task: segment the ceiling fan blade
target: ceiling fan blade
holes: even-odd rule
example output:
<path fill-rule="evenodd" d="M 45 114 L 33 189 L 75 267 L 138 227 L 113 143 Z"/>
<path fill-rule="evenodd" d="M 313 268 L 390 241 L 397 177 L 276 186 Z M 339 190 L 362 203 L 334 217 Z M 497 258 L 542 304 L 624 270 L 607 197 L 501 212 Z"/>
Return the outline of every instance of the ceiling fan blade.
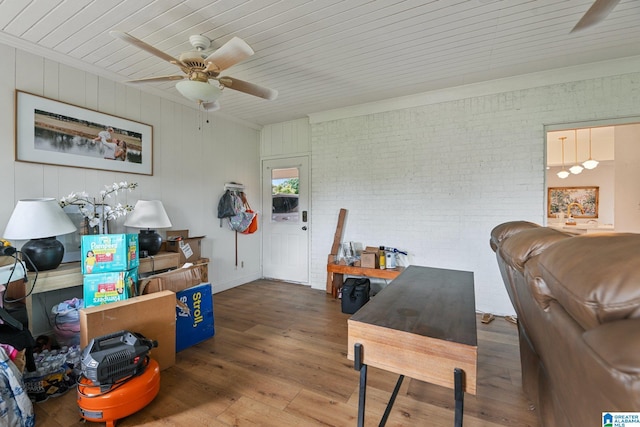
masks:
<path fill-rule="evenodd" d="M 570 32 L 571 33 L 590 27 L 604 20 L 616 6 L 620 0 L 596 0 L 585 14 Z"/>
<path fill-rule="evenodd" d="M 253 49 L 243 40 L 238 37 L 234 37 L 206 58 L 204 62 L 206 65 L 205 72 L 214 72 L 218 73 L 249 57 L 254 54 Z"/>
<path fill-rule="evenodd" d="M 185 76 L 177 75 L 173 75 L 171 76 L 165 76 L 151 77 L 126 81 L 129 83 L 142 83 L 157 82 L 170 81 L 181 80 L 187 77 Z"/>
<path fill-rule="evenodd" d="M 164 60 L 179 66 L 184 66 L 179 60 L 156 48 L 122 31 L 112 30 L 109 34 L 135 46 Z"/>
<path fill-rule="evenodd" d="M 228 88 L 266 99 L 269 100 L 275 100 L 278 95 L 278 91 L 260 86 L 252 83 L 230 77 L 224 76 L 226 77 L 220 77 L 218 80 L 222 85 Z"/>
<path fill-rule="evenodd" d="M 205 111 L 211 112 L 216 111 L 220 109 L 220 105 L 218 101 L 212 101 L 214 102 L 203 103 L 201 104 Z"/>

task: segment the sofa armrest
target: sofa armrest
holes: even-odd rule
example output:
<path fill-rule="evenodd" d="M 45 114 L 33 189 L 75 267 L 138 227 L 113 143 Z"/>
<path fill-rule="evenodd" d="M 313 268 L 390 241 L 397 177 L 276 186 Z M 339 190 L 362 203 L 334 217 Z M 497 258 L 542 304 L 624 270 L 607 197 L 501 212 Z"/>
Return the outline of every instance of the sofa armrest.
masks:
<path fill-rule="evenodd" d="M 634 318 L 605 323 L 583 333 L 583 338 L 585 342 L 595 354 L 611 368 L 621 373 L 629 375 L 636 375 L 640 374 L 640 318 Z"/>

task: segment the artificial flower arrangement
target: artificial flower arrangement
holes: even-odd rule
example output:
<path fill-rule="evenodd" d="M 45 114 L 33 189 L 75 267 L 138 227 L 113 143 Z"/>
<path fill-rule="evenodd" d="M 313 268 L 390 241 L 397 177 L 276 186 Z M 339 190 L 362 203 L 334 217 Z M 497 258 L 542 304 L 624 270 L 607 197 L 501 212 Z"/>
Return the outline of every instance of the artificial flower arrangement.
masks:
<path fill-rule="evenodd" d="M 67 196 L 60 199 L 59 204 L 63 209 L 66 206 L 74 205 L 78 206 L 81 213 L 88 221 L 88 225 L 92 228 L 101 225 L 100 229 L 106 232 L 108 221 L 114 220 L 120 217 L 125 216 L 128 212 L 132 211 L 134 207 L 128 204 L 123 205 L 118 202 L 114 207 L 108 204 L 106 200 L 118 194 L 118 192 L 126 190 L 131 191 L 137 187 L 138 183 L 127 183 L 126 181 L 110 185 L 105 185 L 105 189 L 100 192 L 98 198 L 92 197 L 86 192 L 82 192 L 72 193 Z"/>

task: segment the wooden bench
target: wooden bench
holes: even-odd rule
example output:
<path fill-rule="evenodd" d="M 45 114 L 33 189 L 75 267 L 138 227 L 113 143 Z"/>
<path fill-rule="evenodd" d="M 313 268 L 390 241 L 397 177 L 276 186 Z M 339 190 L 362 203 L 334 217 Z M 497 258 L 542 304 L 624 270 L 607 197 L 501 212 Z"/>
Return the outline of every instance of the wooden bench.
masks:
<path fill-rule="evenodd" d="M 327 265 L 327 275 L 326 292 L 331 294 L 335 298 L 337 297 L 338 291 L 341 288 L 344 281 L 344 274 L 349 275 L 373 278 L 379 278 L 388 280 L 392 280 L 399 276 L 404 271 L 404 267 L 397 267 L 393 269 L 383 269 L 367 268 L 344 265 L 329 262 Z"/>

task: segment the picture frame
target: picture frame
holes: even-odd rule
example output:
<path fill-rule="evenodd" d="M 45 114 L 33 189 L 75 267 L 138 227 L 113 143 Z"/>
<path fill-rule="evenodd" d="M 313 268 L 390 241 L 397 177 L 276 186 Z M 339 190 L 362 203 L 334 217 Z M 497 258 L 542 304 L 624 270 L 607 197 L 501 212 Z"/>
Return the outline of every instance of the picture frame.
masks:
<path fill-rule="evenodd" d="M 569 207 L 571 204 L 571 215 L 575 218 L 598 218 L 599 190 L 599 186 L 580 186 L 576 187 L 549 187 L 547 197 L 547 218 L 555 218 L 560 212 L 566 215 Z"/>
<path fill-rule="evenodd" d="M 153 129 L 150 125 L 43 97 L 22 91 L 16 90 L 15 95 L 16 110 L 15 157 L 16 161 L 112 171 L 146 175 L 153 175 Z"/>

